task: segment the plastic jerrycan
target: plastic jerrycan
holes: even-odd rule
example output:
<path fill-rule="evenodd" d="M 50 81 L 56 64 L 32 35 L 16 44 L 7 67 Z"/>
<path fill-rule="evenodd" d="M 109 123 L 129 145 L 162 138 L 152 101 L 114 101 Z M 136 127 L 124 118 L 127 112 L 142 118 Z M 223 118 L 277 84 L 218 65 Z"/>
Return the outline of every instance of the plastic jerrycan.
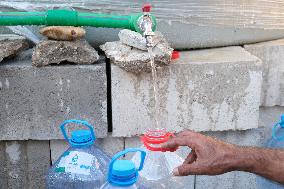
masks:
<path fill-rule="evenodd" d="M 272 136 L 268 141 L 265 147 L 272 148 L 284 149 L 284 113 L 281 117 L 281 120 L 274 125 L 272 129 Z M 284 185 L 282 185 L 276 182 L 274 182 L 265 178 L 261 177 L 257 177 L 258 188 L 261 189 L 284 189 Z"/>
<path fill-rule="evenodd" d="M 101 185 L 105 182 L 106 178 L 107 169 L 110 161 L 110 157 L 104 153 L 101 149 L 94 145 L 96 138 L 93 128 L 88 122 L 79 120 L 66 120 L 60 127 L 64 137 L 70 145 L 69 149 L 64 152 L 61 156 L 49 170 L 46 179 L 46 188 L 51 189 L 99 189 Z M 65 129 L 67 125 L 70 125 L 70 123 L 81 125 L 89 129 L 87 130 L 75 130 L 71 132 L 71 138 L 68 137 Z"/>
<path fill-rule="evenodd" d="M 141 137 L 141 141 L 143 145 L 141 148 L 145 150 L 147 154 L 145 161 L 143 170 L 140 171 L 140 175 L 142 184 L 146 187 L 158 189 L 170 188 L 181 189 L 185 189 L 192 184 L 190 179 L 186 177 L 174 177 L 172 174 L 173 169 L 178 166 L 182 164 L 184 160 L 181 153 L 179 155 L 177 152 L 178 149 L 167 149 L 161 148 L 161 144 L 168 141 L 172 137 L 174 137 L 173 133 L 167 132 L 166 129 L 148 129 L 145 134 Z M 137 153 L 133 156 L 132 161 L 137 165 L 139 158 L 139 154 Z"/>
<path fill-rule="evenodd" d="M 108 181 L 100 188 L 103 189 L 139 189 L 143 188 L 143 186 L 139 186 L 137 183 L 139 175 L 138 172 L 142 170 L 143 168 L 146 152 L 140 149 L 136 148 L 129 148 L 122 151 L 120 152 L 113 156 L 113 157 L 110 163 L 108 173 Z M 132 161 L 128 160 L 119 160 L 119 158 L 130 152 L 137 152 L 139 153 L 139 157 L 140 161 L 137 169 Z"/>

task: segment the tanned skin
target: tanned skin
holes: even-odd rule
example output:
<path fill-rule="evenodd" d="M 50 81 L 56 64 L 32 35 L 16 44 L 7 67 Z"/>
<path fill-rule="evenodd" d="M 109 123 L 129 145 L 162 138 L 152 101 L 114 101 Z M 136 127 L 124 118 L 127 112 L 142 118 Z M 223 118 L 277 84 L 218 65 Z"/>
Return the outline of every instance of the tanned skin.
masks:
<path fill-rule="evenodd" d="M 257 174 L 277 182 L 284 184 L 284 150 L 259 148 L 253 147 L 243 147 L 223 142 L 223 141 L 194 132 L 190 131 L 183 131 L 167 142 L 163 144 L 163 148 L 175 148 L 179 146 L 187 146 L 192 149 L 183 164 L 173 170 L 173 174 L 176 176 L 199 175 L 217 175 L 232 171 L 243 171 Z"/>

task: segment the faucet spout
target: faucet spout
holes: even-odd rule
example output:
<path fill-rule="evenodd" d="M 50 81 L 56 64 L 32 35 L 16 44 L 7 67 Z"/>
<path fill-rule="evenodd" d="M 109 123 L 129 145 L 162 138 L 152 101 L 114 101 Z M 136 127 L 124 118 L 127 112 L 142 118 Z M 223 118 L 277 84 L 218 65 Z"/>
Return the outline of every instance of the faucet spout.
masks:
<path fill-rule="evenodd" d="M 142 33 L 146 40 L 146 46 L 148 47 L 152 47 L 154 46 L 153 41 L 152 35 L 153 37 L 155 34 L 152 29 L 153 27 L 153 21 L 150 15 L 151 5 L 149 4 L 145 4 L 142 9 L 143 13 L 143 15 L 138 22 L 139 22 L 140 30 L 141 28 Z"/>
<path fill-rule="evenodd" d="M 154 46 L 152 35 L 145 35 L 146 42 L 146 46 L 147 48 L 151 47 L 155 47 Z"/>

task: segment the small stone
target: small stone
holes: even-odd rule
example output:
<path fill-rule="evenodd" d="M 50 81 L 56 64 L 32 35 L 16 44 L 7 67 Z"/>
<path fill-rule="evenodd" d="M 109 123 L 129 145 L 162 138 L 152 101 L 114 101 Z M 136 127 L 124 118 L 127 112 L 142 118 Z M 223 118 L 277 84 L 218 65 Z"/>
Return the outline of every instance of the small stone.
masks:
<path fill-rule="evenodd" d="M 106 56 L 110 59 L 111 63 L 113 63 L 117 65 L 123 69 L 129 72 L 132 72 L 137 74 L 143 72 L 151 72 L 150 58 L 150 54 L 146 51 L 145 51 L 126 45 L 119 41 L 114 41 L 116 42 L 108 42 L 103 45 L 99 47 L 105 52 Z M 155 64 L 159 67 L 164 66 L 169 64 L 171 60 L 171 55 L 173 50 L 166 41 L 158 43 L 153 49 L 154 59 Z"/>
<path fill-rule="evenodd" d="M 4 35 L 0 35 L 0 50 L 1 48 L 0 55 L 0 62 L 5 58 L 12 57 L 16 55 L 23 50 L 28 48 L 29 46 L 27 41 L 26 38 L 18 35 L 10 34 L 2 34 Z"/>
<path fill-rule="evenodd" d="M 84 34 L 86 33 L 84 29 L 80 27 L 66 26 L 48 26 L 50 27 L 45 27 L 41 29 L 40 28 L 40 33 L 50 39 L 66 41 L 70 41 L 78 39 L 86 35 Z"/>
<path fill-rule="evenodd" d="M 140 33 L 132 31 L 127 29 L 124 29 L 120 31 L 118 35 L 121 42 L 125 44 L 136 48 L 142 50 L 146 51 L 147 49 L 145 36 L 144 38 Z M 156 46 L 159 42 L 163 41 L 164 42 L 166 41 L 162 34 L 159 32 L 155 32 L 155 34 L 152 38 L 153 42 L 153 46 Z"/>
<path fill-rule="evenodd" d="M 60 64 L 60 63 L 65 61 L 70 62 L 77 64 L 91 64 L 95 62 L 99 59 L 99 56 L 97 52 L 94 48 L 90 46 L 86 40 L 68 41 L 43 40 L 37 44 L 32 56 L 32 64 L 39 67 L 41 66 L 45 66 L 51 64 Z"/>

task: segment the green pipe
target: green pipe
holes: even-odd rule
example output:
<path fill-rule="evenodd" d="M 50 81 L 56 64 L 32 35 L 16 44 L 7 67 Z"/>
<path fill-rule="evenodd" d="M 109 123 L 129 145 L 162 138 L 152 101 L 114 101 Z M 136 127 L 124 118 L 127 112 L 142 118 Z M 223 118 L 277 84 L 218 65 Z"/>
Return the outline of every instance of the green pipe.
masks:
<path fill-rule="evenodd" d="M 36 25 L 59 26 L 89 26 L 96 27 L 117 28 L 121 28 L 128 29 L 142 33 L 142 32 L 138 25 L 138 21 L 143 15 L 143 13 L 134 14 L 128 15 L 115 15 L 107 14 L 87 13 L 83 13 L 71 10 L 49 10 L 45 12 L 0 12 L 0 26 L 25 25 Z M 156 20 L 154 16 L 150 15 L 153 22 L 153 32 L 156 28 Z"/>

